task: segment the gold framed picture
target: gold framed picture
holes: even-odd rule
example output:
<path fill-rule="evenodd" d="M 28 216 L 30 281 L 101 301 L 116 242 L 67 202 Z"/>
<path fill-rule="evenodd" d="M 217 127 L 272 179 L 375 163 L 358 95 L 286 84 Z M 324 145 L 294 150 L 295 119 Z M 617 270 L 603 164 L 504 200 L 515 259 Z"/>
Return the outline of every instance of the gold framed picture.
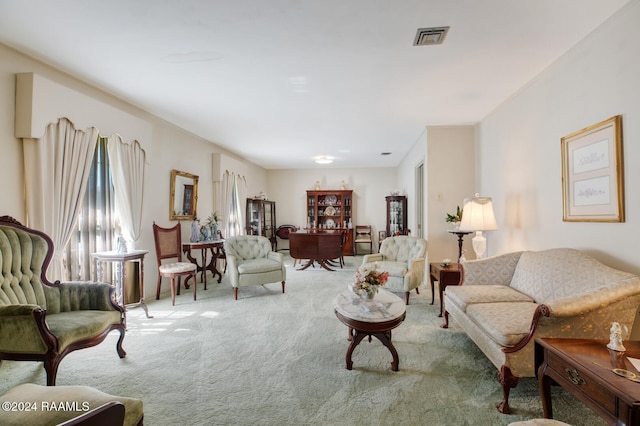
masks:
<path fill-rule="evenodd" d="M 624 200 L 622 136 L 622 116 L 618 115 L 588 127 L 561 138 L 562 165 L 563 205 L 563 221 L 590 222 L 624 222 Z"/>

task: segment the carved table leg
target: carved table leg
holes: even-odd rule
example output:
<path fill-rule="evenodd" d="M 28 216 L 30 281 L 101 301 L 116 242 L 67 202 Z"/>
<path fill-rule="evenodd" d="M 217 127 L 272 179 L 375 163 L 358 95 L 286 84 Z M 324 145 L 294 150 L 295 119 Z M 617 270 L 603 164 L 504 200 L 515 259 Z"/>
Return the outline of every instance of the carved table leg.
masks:
<path fill-rule="evenodd" d="M 439 327 L 447 329 L 449 326 L 449 314 L 445 309 L 444 314 L 444 316 L 445 322 Z"/>
<path fill-rule="evenodd" d="M 550 377 L 546 376 L 544 373 L 547 367 L 547 364 L 541 364 L 538 370 L 538 379 L 539 391 L 541 398 L 543 413 L 544 418 L 551 419 L 553 418 L 551 396 L 551 381 Z"/>
<path fill-rule="evenodd" d="M 366 333 L 362 333 L 357 330 L 353 330 L 352 338 L 346 354 L 346 366 L 347 370 L 352 370 L 352 364 L 353 366 L 352 358 L 352 354 L 355 348 L 367 334 Z"/>

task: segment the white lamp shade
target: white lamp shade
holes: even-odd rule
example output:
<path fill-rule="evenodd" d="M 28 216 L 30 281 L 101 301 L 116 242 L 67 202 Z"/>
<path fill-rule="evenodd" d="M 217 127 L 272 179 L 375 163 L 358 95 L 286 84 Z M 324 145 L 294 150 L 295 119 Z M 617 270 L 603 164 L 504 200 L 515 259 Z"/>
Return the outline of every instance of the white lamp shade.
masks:
<path fill-rule="evenodd" d="M 462 217 L 459 229 L 461 231 L 481 231 L 496 230 L 498 229 L 494 213 L 492 199 L 489 197 L 480 197 L 477 193 L 475 198 L 466 198 L 463 203 L 463 208 Z"/>

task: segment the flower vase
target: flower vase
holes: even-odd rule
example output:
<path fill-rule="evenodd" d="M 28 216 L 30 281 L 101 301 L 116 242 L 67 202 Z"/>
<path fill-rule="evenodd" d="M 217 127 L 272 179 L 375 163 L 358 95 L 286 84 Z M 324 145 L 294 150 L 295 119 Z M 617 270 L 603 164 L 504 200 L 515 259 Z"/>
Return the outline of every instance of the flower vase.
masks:
<path fill-rule="evenodd" d="M 219 235 L 218 232 L 218 227 L 217 223 L 212 223 L 211 228 L 212 226 L 212 239 L 214 240 L 218 240 Z"/>
<path fill-rule="evenodd" d="M 362 297 L 366 300 L 373 300 L 375 296 L 375 292 L 365 292 L 364 297 Z"/>

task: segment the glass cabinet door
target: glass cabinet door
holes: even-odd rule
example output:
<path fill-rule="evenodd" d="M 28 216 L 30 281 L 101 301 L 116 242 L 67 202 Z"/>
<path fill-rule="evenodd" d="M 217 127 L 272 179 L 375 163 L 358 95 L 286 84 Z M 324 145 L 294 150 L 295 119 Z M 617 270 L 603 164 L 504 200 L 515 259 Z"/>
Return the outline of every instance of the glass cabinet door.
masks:
<path fill-rule="evenodd" d="M 247 227 L 246 231 L 248 235 L 259 235 L 260 221 L 260 204 L 257 200 L 247 199 L 247 206 L 246 213 Z"/>
<path fill-rule="evenodd" d="M 407 205 L 407 201 L 405 196 L 386 196 L 387 206 L 387 235 L 391 236 L 397 234 L 404 235 L 407 231 L 407 213 L 406 209 Z"/>
<path fill-rule="evenodd" d="M 274 224 L 272 223 L 273 217 L 273 204 L 270 202 L 266 202 L 264 203 L 263 226 L 263 236 L 270 238 L 272 237 L 273 233 Z"/>

